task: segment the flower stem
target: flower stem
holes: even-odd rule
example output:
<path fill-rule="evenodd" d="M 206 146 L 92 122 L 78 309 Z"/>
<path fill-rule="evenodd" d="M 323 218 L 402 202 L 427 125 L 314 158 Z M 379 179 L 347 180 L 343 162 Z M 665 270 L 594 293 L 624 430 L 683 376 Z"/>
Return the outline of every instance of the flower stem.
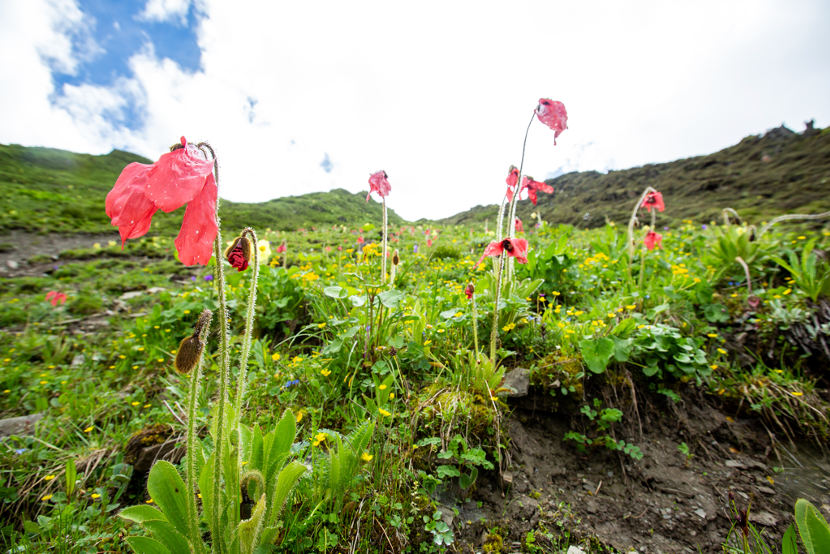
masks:
<path fill-rule="evenodd" d="M 247 384 L 247 365 L 252 341 L 253 327 L 255 315 L 259 269 L 257 238 L 255 231 L 251 228 L 247 228 L 243 230 L 242 236 L 247 234 L 253 245 L 253 263 L 250 287 L 246 317 L 246 324 L 240 360 L 238 379 L 238 383 L 235 407 L 237 418 L 241 418 L 241 406 Z"/>
<path fill-rule="evenodd" d="M 494 368 L 496 367 L 496 344 L 498 336 L 498 320 L 499 312 L 500 292 L 502 280 L 502 276 L 505 268 L 504 260 L 505 256 L 503 254 L 498 256 L 498 265 L 496 277 L 496 285 L 494 297 L 494 304 L 493 323 L 491 333 L 490 357 Z"/>
<path fill-rule="evenodd" d="M 385 197 L 382 197 L 383 217 L 382 255 L 381 268 L 382 273 L 381 278 L 381 284 L 383 285 L 386 280 L 386 272 L 387 250 L 387 210 Z"/>
<path fill-rule="evenodd" d="M 479 350 L 478 336 L 477 329 L 477 312 L 474 292 L 471 297 L 473 328 L 474 343 L 476 362 L 478 362 L 480 357 Z"/>
<path fill-rule="evenodd" d="M 524 139 L 522 154 L 517 181 L 516 190 L 511 203 L 510 216 L 508 221 L 509 235 L 510 239 L 515 238 L 515 217 L 517 201 L 521 191 L 521 181 L 523 173 L 523 165 L 526 149 L 526 144 L 530 126 L 533 122 L 536 113 L 535 110 L 527 127 Z M 508 275 L 512 278 L 513 270 L 513 259 L 512 257 L 507 261 L 508 271 Z"/>
<path fill-rule="evenodd" d="M 186 464 L 187 487 L 186 494 L 190 541 L 195 550 L 196 554 L 204 554 L 204 546 L 199 529 L 199 514 L 196 502 L 197 462 L 197 450 L 198 438 L 196 432 L 196 418 L 198 395 L 202 373 L 202 369 L 204 357 L 204 346 L 190 378 L 190 385 L 188 397 L 187 437 Z M 206 317 L 200 334 L 203 340 L 209 333 L 212 314 L 208 309 L 203 312 Z"/>

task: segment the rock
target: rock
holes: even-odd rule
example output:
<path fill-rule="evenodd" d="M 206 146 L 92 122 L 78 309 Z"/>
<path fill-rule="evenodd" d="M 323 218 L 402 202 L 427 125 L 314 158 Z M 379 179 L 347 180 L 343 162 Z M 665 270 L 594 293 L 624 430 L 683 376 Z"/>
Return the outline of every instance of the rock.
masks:
<path fill-rule="evenodd" d="M 119 297 L 120 300 L 125 301 L 142 295 L 146 293 L 143 291 L 131 291 L 123 294 Z"/>
<path fill-rule="evenodd" d="M 513 477 L 512 473 L 508 472 L 504 472 L 502 476 L 503 478 L 504 483 L 509 485 L 513 483 Z"/>
<path fill-rule="evenodd" d="M 19 264 L 17 261 L 13 260 L 7 260 L 6 265 L 7 265 L 9 269 L 17 269 L 19 268 Z"/>
<path fill-rule="evenodd" d="M 83 364 L 85 360 L 85 356 L 84 355 L 79 353 L 74 355 L 71 364 L 72 367 L 76 367 L 81 365 Z"/>
<path fill-rule="evenodd" d="M 762 525 L 768 527 L 773 527 L 777 525 L 777 519 L 773 515 L 768 512 L 764 511 L 756 512 L 750 511 L 749 520 L 750 522 Z"/>
<path fill-rule="evenodd" d="M 567 554 L 584 554 L 583 550 L 577 546 L 572 545 L 567 549 Z"/>
<path fill-rule="evenodd" d="M 774 495 L 775 491 L 774 490 L 764 486 L 758 486 L 757 489 L 760 492 L 769 495 Z"/>
<path fill-rule="evenodd" d="M 156 461 L 161 460 L 171 461 L 171 463 L 178 463 L 184 456 L 186 452 L 186 448 L 182 447 L 176 449 L 176 442 L 172 441 L 166 441 L 166 442 L 143 448 L 140 452 L 134 466 L 134 471 L 144 472 L 148 472 Z"/>
<path fill-rule="evenodd" d="M 705 511 L 701 509 L 698 509 L 694 511 L 695 514 L 702 519 L 706 520 L 706 515 Z"/>
<path fill-rule="evenodd" d="M 163 287 L 152 287 L 146 290 L 147 294 L 153 294 L 167 290 Z"/>
<path fill-rule="evenodd" d="M 506 395 L 514 398 L 526 396 L 528 394 L 529 384 L 529 370 L 525 368 L 516 368 L 505 375 L 504 380 L 503 387 L 511 389 L 511 392 Z"/>
<path fill-rule="evenodd" d="M 747 466 L 742 463 L 738 461 L 732 460 L 727 460 L 724 464 L 728 467 L 739 469 L 747 469 Z"/>
<path fill-rule="evenodd" d="M 443 506 L 439 506 L 438 509 L 441 513 L 441 519 L 448 527 L 452 528 L 452 525 L 455 515 L 454 511 L 450 508 Z"/>
<path fill-rule="evenodd" d="M 42 413 L 38 413 L 30 415 L 0 420 L 0 437 L 15 435 L 24 435 L 32 433 L 34 430 L 35 423 L 44 417 Z"/>

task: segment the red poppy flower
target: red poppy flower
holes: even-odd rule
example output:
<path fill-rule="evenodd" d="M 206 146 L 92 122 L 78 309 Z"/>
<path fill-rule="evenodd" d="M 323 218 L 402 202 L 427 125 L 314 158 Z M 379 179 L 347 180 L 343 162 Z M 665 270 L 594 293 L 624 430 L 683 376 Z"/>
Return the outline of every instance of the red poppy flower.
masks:
<path fill-rule="evenodd" d="M 648 194 L 641 204 L 640 209 L 645 208 L 651 213 L 652 208 L 656 208 L 659 212 L 663 212 L 665 210 L 665 206 L 661 192 L 653 191 Z"/>
<path fill-rule="evenodd" d="M 660 248 L 663 246 L 661 245 L 662 239 L 662 235 L 653 231 L 649 231 L 644 239 L 644 243 L 646 247 L 649 251 L 653 250 L 656 246 Z"/>
<path fill-rule="evenodd" d="M 556 138 L 567 128 L 567 122 L 568 116 L 564 104 L 558 101 L 554 101 L 544 98 L 539 100 L 536 110 L 537 118 L 543 123 L 555 131 L 554 144 L 556 144 Z"/>
<path fill-rule="evenodd" d="M 283 244 L 276 248 L 276 253 L 282 253 L 286 251 L 286 246 L 283 242 Z"/>
<path fill-rule="evenodd" d="M 474 287 L 472 283 L 470 283 L 464 290 L 466 296 L 467 296 L 468 300 L 472 300 L 475 291 Z"/>
<path fill-rule="evenodd" d="M 118 226 L 122 241 L 122 249 L 126 240 L 142 236 L 149 230 L 153 216 L 157 210 L 171 212 L 187 204 L 180 233 L 174 242 L 182 262 L 187 265 L 208 265 L 212 254 L 212 244 L 218 231 L 215 212 L 218 191 L 213 174 L 214 160 L 205 160 L 195 146 L 187 144 L 185 138 L 181 137 L 182 146 L 161 156 L 158 161 L 150 165 L 135 162 L 128 165 L 122 172 L 106 199 L 106 212 L 114 226 Z"/>
<path fill-rule="evenodd" d="M 524 233 L 522 221 L 518 218 L 516 218 L 515 221 L 515 227 L 516 233 Z"/>
<path fill-rule="evenodd" d="M 52 306 L 56 307 L 58 303 L 63 304 L 67 301 L 67 295 L 61 292 L 53 291 L 49 291 L 46 295 L 46 301 L 51 301 Z"/>
<path fill-rule="evenodd" d="M 509 173 L 506 181 L 508 188 L 506 193 L 508 200 L 508 202 L 512 202 L 514 191 L 518 183 L 519 170 L 515 166 L 511 165 L 509 169 Z"/>
<path fill-rule="evenodd" d="M 431 239 L 427 239 L 427 247 L 431 247 L 432 245 L 432 241 Z"/>
<path fill-rule="evenodd" d="M 388 180 L 388 176 L 385 171 L 378 171 L 370 176 L 369 180 L 370 188 L 369 193 L 368 191 L 366 201 L 368 202 L 372 192 L 376 192 L 380 197 L 386 197 L 391 191 L 391 186 Z"/>
<path fill-rule="evenodd" d="M 519 263 L 527 263 L 528 240 L 520 238 L 507 238 L 500 241 L 493 241 L 486 247 L 482 256 L 476 265 L 477 266 L 481 264 L 485 257 L 493 257 L 498 256 L 504 253 L 511 257 L 515 257 Z"/>
<path fill-rule="evenodd" d="M 540 192 L 552 193 L 554 192 L 554 188 L 546 183 L 533 180 L 533 178 L 526 176 L 522 178 L 522 185 L 521 190 L 527 190 L 529 199 L 531 200 L 534 205 L 537 205 L 537 192 L 542 191 Z"/>
<path fill-rule="evenodd" d="M 361 236 L 360 235 L 357 239 L 357 243 L 359 244 L 363 244 L 364 242 L 364 238 Z"/>
<path fill-rule="evenodd" d="M 231 251 L 229 252 L 227 257 L 229 262 L 232 267 L 237 268 L 239 272 L 246 270 L 248 267 L 248 261 L 246 258 L 241 244 L 237 243 Z"/>

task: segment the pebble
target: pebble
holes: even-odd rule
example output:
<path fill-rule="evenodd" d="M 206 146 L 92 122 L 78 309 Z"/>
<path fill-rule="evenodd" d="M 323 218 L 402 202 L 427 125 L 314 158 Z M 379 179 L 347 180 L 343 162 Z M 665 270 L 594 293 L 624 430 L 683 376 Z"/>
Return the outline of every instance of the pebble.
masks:
<path fill-rule="evenodd" d="M 17 261 L 13 260 L 7 260 L 6 264 L 9 268 L 14 270 L 19 268 L 19 264 Z"/>
<path fill-rule="evenodd" d="M 702 519 L 706 519 L 706 515 L 705 511 L 701 509 L 698 509 L 693 512 Z"/>

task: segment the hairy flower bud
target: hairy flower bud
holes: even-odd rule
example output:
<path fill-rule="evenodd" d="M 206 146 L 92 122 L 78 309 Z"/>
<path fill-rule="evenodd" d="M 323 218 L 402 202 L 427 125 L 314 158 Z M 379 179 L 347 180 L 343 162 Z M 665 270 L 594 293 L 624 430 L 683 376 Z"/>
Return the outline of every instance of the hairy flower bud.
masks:
<path fill-rule="evenodd" d="M 241 272 L 247 269 L 249 260 L 252 258 L 252 247 L 251 242 L 245 235 L 237 237 L 225 251 L 224 255 L 230 264 Z"/>
<path fill-rule="evenodd" d="M 182 340 L 176 354 L 174 365 L 176 370 L 180 373 L 187 374 L 195 368 L 199 361 L 206 342 L 203 338 L 207 333 L 210 320 L 212 316 L 212 312 L 206 309 L 201 314 L 196 324 L 192 335 Z"/>
<path fill-rule="evenodd" d="M 394 249 L 391 260 L 393 265 L 395 266 L 399 265 L 400 261 L 400 258 L 398 249 Z"/>

